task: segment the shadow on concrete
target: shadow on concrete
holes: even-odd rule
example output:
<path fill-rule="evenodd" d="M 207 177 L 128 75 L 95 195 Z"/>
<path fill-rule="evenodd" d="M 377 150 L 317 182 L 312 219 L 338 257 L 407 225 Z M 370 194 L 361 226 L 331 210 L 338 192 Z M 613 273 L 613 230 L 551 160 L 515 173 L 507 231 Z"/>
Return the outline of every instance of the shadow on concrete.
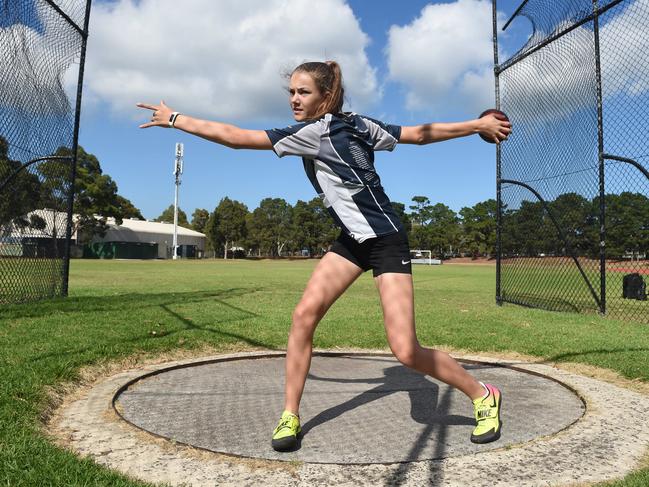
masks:
<path fill-rule="evenodd" d="M 447 389 L 441 397 L 438 385 L 428 380 L 425 375 L 401 365 L 383 368 L 384 376 L 370 379 L 349 379 L 320 377 L 310 373 L 308 379 L 327 382 L 377 384 L 377 386 L 343 403 L 321 412 L 302 426 L 302 434 L 306 435 L 321 424 L 334 419 L 354 409 L 394 393 L 408 392 L 410 400 L 410 415 L 413 420 L 426 427 L 414 441 L 405 461 L 400 463 L 398 467 L 386 481 L 385 485 L 399 485 L 407 478 L 410 462 L 420 460 L 420 454 L 429 443 L 430 438 L 434 433 L 436 442 L 433 458 L 444 458 L 448 427 L 452 425 L 465 425 L 472 426 L 476 423 L 472 417 L 453 415 L 449 414 L 452 389 Z M 382 361 L 379 359 L 360 357 L 348 357 L 354 360 Z M 441 472 L 436 471 L 433 485 L 442 479 Z M 296 450 L 300 448 L 302 442 L 299 442 Z M 387 422 L 391 418 L 382 418 Z"/>

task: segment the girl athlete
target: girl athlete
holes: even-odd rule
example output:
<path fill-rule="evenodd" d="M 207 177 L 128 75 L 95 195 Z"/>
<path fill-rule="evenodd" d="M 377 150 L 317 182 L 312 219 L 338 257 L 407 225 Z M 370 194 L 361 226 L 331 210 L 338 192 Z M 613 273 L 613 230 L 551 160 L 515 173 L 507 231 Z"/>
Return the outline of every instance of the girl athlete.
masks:
<path fill-rule="evenodd" d="M 407 236 L 384 191 L 374 167 L 374 150 L 394 150 L 398 143 L 422 145 L 479 133 L 498 143 L 511 133 L 511 124 L 488 115 L 479 119 L 456 123 L 432 123 L 414 126 L 389 125 L 358 114 L 342 112 L 344 94 L 341 71 L 336 61 L 302 63 L 290 75 L 289 100 L 296 124 L 282 129 L 248 130 L 224 123 L 197 119 L 174 111 L 162 102 L 158 105 L 138 103 L 139 107 L 152 110 L 151 121 L 139 127 L 172 127 L 229 147 L 272 150 L 280 157 L 291 155 L 301 156 L 307 176 L 341 230 L 340 236 L 317 265 L 293 314 L 285 362 L 285 407 L 278 425 L 273 432 L 272 447 L 279 451 L 294 450 L 300 433 L 299 406 L 312 356 L 312 341 L 316 327 L 332 304 L 364 272 L 371 269 L 380 297 L 388 343 L 395 356 L 402 364 L 438 379 L 460 390 L 472 400 L 477 424 L 471 436 L 471 442 L 485 443 L 497 440 L 501 434 L 500 411 L 502 396 L 497 387 L 479 382 L 445 352 L 420 346 L 415 331 L 413 285 Z"/>

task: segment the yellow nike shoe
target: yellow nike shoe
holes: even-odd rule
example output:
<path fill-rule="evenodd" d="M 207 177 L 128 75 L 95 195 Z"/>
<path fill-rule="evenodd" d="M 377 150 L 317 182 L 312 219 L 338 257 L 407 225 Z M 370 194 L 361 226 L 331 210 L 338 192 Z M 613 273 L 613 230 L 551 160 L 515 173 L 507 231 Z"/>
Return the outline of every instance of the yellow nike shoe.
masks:
<path fill-rule="evenodd" d="M 471 442 L 481 444 L 498 440 L 501 435 L 501 430 L 502 424 L 500 420 L 500 409 L 502 401 L 502 395 L 500 390 L 489 384 L 482 384 L 488 392 L 486 396 L 473 400 L 475 418 L 478 423 L 471 436 Z"/>
<path fill-rule="evenodd" d="M 297 439 L 301 432 L 300 420 L 298 416 L 288 411 L 284 411 L 278 425 L 273 432 L 272 443 L 273 449 L 277 451 L 288 451 L 294 449 L 297 444 Z"/>

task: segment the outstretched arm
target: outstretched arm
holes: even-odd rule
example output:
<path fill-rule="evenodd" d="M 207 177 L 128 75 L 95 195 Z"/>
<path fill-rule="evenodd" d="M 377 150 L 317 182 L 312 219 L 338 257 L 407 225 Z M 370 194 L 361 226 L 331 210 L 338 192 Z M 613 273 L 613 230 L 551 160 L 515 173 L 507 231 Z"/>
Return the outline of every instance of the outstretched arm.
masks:
<path fill-rule="evenodd" d="M 414 126 L 403 126 L 401 130 L 401 136 L 398 143 L 422 145 L 475 134 L 481 134 L 498 143 L 506 139 L 511 132 L 511 123 L 506 121 L 500 120 L 493 115 L 488 115 L 478 119 L 463 122 L 445 123 L 433 123 Z"/>
<path fill-rule="evenodd" d="M 242 148 L 251 149 L 272 149 L 272 145 L 266 133 L 262 130 L 249 130 L 240 128 L 233 125 L 212 121 L 198 119 L 180 113 L 175 120 L 174 127 L 196 136 L 236 149 Z M 147 128 L 156 126 L 163 127 L 169 127 L 169 121 L 173 111 L 162 100 L 160 105 L 152 105 L 138 102 L 137 107 L 152 110 L 151 122 L 145 123 L 138 127 Z"/>

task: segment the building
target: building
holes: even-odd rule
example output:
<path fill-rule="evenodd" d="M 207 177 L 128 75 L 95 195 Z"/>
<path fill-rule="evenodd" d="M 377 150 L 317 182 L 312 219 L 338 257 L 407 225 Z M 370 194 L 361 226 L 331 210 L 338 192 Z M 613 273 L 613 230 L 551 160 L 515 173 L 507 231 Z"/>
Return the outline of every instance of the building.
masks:
<path fill-rule="evenodd" d="M 107 223 L 109 228 L 103 238 L 95 237 L 91 243 L 84 246 L 84 257 L 105 258 L 157 258 L 161 259 L 172 258 L 173 254 L 173 240 L 174 224 L 130 219 L 124 219 L 121 225 L 116 225 L 114 218 L 108 218 Z M 206 236 L 202 233 L 179 226 L 177 226 L 177 236 L 179 249 L 178 256 L 185 258 L 202 258 L 205 253 Z"/>
<path fill-rule="evenodd" d="M 121 225 L 117 225 L 113 217 L 107 219 L 108 230 L 103 237 L 94 236 L 92 242 L 78 245 L 76 231 L 72 235 L 72 248 L 71 255 L 75 257 L 98 258 L 166 259 L 172 257 L 174 225 L 170 224 L 132 219 L 124 219 Z M 19 221 L 15 221 L 0 228 L 0 255 L 22 257 L 45 257 L 54 258 L 63 256 L 67 218 L 67 213 L 49 209 L 42 209 L 31 212 Z M 178 225 L 177 229 L 178 245 L 178 256 L 185 258 L 201 258 L 205 255 L 206 235 Z"/>
<path fill-rule="evenodd" d="M 64 256 L 67 219 L 67 213 L 51 209 L 39 209 L 31 212 L 23 217 L 15 218 L 8 222 L 0 222 L 0 256 L 7 257 L 53 258 L 60 258 Z"/>

